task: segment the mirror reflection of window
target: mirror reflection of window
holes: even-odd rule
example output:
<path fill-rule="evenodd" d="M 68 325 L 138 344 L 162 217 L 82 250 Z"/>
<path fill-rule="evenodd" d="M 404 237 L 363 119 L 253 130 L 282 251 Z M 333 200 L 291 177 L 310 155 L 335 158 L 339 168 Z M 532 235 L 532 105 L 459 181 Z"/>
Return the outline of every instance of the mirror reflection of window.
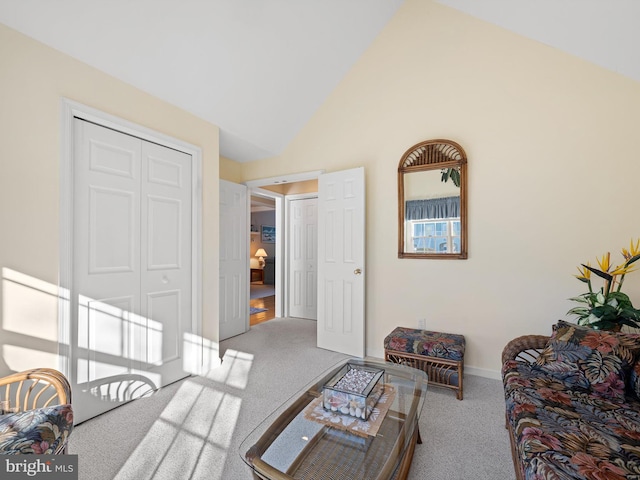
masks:
<path fill-rule="evenodd" d="M 398 169 L 399 213 L 399 258 L 466 258 L 466 156 L 460 146 L 447 140 L 435 140 L 420 143 L 408 150 L 402 158 Z"/>
<path fill-rule="evenodd" d="M 459 218 L 447 218 L 449 219 L 435 220 L 424 219 L 422 220 L 411 220 L 407 221 L 407 232 L 406 237 L 408 245 L 407 251 L 413 253 L 460 253 L 460 222 Z"/>

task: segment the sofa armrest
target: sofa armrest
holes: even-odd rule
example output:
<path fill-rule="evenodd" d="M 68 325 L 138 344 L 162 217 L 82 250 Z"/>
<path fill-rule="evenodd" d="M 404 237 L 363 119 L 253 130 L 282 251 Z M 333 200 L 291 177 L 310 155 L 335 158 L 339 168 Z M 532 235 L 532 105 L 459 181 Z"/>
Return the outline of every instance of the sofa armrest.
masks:
<path fill-rule="evenodd" d="M 515 360 L 529 363 L 533 363 L 546 346 L 550 338 L 549 336 L 539 335 L 524 335 L 516 338 L 507 343 L 502 352 L 502 364 L 503 364 L 510 360 Z"/>

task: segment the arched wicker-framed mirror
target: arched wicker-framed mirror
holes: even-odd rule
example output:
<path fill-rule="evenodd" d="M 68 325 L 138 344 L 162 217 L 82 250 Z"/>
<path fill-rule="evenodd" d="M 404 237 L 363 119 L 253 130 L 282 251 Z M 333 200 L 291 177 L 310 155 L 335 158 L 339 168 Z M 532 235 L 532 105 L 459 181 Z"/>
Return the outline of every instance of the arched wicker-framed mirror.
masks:
<path fill-rule="evenodd" d="M 398 169 L 398 258 L 443 259 L 466 259 L 468 253 L 467 234 L 467 157 L 462 147 L 453 141 L 441 139 L 422 141 L 408 149 L 401 158 Z"/>

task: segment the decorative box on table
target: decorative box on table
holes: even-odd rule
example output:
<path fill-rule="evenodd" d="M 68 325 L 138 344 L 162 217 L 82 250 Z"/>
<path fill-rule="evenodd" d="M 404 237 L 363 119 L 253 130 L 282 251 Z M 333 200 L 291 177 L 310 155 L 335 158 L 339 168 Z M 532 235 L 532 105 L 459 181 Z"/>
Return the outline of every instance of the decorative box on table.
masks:
<path fill-rule="evenodd" d="M 382 381 L 384 370 L 376 368 L 347 363 L 332 379 L 323 386 L 323 407 L 327 410 L 352 416 L 360 419 L 367 420 L 384 391 L 384 385 Z"/>

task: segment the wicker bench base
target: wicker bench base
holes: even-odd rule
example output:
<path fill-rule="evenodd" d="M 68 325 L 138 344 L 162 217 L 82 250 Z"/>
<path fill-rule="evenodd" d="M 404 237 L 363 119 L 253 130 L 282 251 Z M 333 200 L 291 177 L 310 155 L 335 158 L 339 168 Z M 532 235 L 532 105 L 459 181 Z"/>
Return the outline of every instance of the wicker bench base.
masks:
<path fill-rule="evenodd" d="M 456 361 L 435 357 L 415 354 L 385 349 L 385 360 L 391 362 L 406 365 L 423 371 L 427 373 L 430 383 L 451 389 L 456 392 L 456 397 L 459 401 L 463 399 L 463 381 L 464 365 L 463 361 Z"/>

